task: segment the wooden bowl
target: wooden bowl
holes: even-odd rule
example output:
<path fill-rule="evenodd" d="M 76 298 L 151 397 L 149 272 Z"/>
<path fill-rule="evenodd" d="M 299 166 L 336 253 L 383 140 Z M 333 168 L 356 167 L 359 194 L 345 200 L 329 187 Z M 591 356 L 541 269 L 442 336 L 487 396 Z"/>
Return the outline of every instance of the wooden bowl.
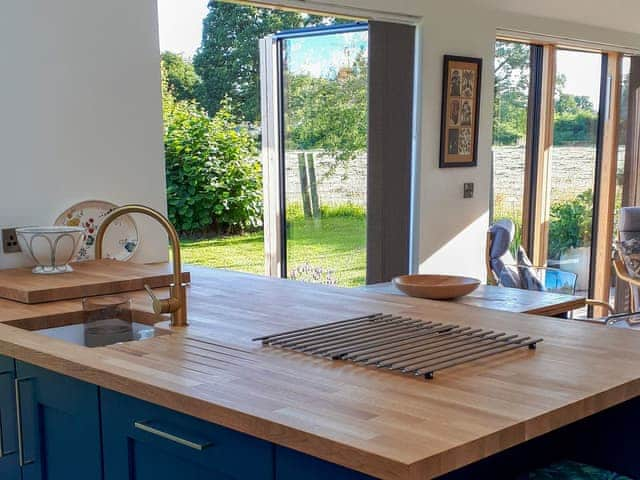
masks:
<path fill-rule="evenodd" d="M 459 276 L 445 275 L 415 274 L 417 275 L 405 275 L 394 278 L 393 283 L 397 288 L 409 296 L 428 299 L 439 300 L 447 300 L 457 298 L 468 294 L 475 290 L 480 284 L 479 280 L 472 278 Z"/>

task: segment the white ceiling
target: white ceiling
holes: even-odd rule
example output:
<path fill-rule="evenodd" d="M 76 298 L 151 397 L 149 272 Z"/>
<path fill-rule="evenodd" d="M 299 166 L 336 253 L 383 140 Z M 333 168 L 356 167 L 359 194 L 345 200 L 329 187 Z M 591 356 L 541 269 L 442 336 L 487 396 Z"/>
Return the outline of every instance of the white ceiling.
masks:
<path fill-rule="evenodd" d="M 569 21 L 634 33 L 640 33 L 640 0 L 471 0 L 476 3 L 491 9 Z"/>

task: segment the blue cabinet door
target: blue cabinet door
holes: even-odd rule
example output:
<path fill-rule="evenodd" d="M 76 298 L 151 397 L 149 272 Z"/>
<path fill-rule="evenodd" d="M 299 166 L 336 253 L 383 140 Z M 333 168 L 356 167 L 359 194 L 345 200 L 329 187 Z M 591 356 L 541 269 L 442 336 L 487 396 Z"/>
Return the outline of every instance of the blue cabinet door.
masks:
<path fill-rule="evenodd" d="M 106 480 L 273 480 L 273 446 L 268 442 L 161 407 L 101 388 L 101 406 L 105 475 Z"/>
<path fill-rule="evenodd" d="M 99 395 L 97 386 L 67 377 L 20 361 L 16 361 L 16 384 L 18 415 L 18 432 L 22 441 L 18 445 L 23 480 L 102 480 L 102 460 L 99 409 Z"/>
<path fill-rule="evenodd" d="M 21 476 L 17 453 L 17 435 L 16 416 L 14 383 L 15 375 L 15 367 L 14 360 L 8 357 L 0 356 L 0 479 L 5 480 L 19 480 Z"/>
<path fill-rule="evenodd" d="M 276 471 L 275 480 L 371 480 L 375 480 L 374 478 L 366 475 L 326 461 L 286 448 L 277 446 L 276 449 Z"/>

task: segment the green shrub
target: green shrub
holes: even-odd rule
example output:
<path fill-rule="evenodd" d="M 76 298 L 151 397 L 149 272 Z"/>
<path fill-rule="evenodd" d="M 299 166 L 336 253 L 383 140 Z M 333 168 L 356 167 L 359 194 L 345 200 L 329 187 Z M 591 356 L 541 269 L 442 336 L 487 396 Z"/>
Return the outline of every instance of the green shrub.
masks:
<path fill-rule="evenodd" d="M 554 124 L 554 145 L 565 145 L 586 144 L 595 143 L 597 128 L 598 118 L 596 113 L 592 111 L 579 111 L 576 113 L 561 113 L 555 115 Z"/>
<path fill-rule="evenodd" d="M 345 204 L 333 205 L 325 205 L 321 206 L 321 218 L 347 217 L 360 218 L 366 218 L 366 209 L 364 206 L 351 203 L 343 203 Z M 297 202 L 287 203 L 286 212 L 287 220 L 305 219 L 302 204 Z"/>
<path fill-rule="evenodd" d="M 593 199 L 593 194 L 592 190 L 588 190 L 578 195 L 573 199 L 568 201 L 557 202 L 551 206 L 550 216 L 549 237 L 549 249 L 548 254 L 550 259 L 560 259 L 561 255 L 566 252 L 569 248 L 576 248 L 590 244 L 592 231 Z"/>
<path fill-rule="evenodd" d="M 260 226 L 262 219 L 262 188 L 260 163 L 255 159 L 257 152 L 255 141 L 246 129 L 240 126 L 227 102 L 212 118 L 194 102 L 176 100 L 163 80 L 163 103 L 165 131 L 164 135 L 169 218 L 181 234 L 201 234 L 209 231 L 231 233 Z"/>

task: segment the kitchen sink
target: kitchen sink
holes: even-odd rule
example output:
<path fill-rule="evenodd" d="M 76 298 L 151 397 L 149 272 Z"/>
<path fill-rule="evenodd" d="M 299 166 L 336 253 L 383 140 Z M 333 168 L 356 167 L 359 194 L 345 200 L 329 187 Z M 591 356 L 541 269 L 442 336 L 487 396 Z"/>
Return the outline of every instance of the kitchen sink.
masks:
<path fill-rule="evenodd" d="M 88 347 L 100 347 L 119 343 L 144 340 L 171 333 L 169 331 L 157 328 L 153 324 L 159 321 L 158 316 L 147 312 L 132 311 L 132 321 L 116 318 L 103 319 L 87 322 L 85 312 L 77 312 L 22 319 L 8 322 L 6 324 L 45 336 Z"/>

